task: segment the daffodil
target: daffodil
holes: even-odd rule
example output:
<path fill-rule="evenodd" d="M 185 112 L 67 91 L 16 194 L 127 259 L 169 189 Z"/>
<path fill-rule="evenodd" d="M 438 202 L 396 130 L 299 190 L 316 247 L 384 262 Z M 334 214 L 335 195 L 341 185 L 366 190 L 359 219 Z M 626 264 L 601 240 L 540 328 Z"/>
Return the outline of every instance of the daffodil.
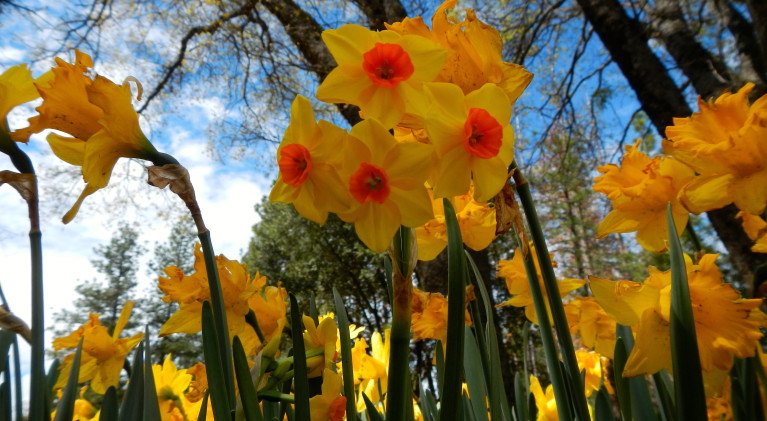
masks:
<path fill-rule="evenodd" d="M 336 348 L 338 329 L 333 318 L 325 318 L 317 325 L 311 317 L 303 316 L 303 322 L 305 329 L 303 335 L 305 347 L 306 350 L 323 347 L 323 354 L 307 359 L 308 373 L 308 377 L 317 377 L 323 374 L 323 369 L 331 368 L 338 355 Z"/>
<path fill-rule="evenodd" d="M 708 419 L 710 421 L 733 421 L 731 394 L 731 385 L 729 377 L 728 375 L 722 383 L 720 389 L 709 395 L 707 394 L 706 402 Z"/>
<path fill-rule="evenodd" d="M 98 420 L 97 412 L 91 403 L 84 398 L 84 394 L 87 389 L 87 385 L 81 388 L 79 398 L 74 401 L 73 416 L 73 421 L 85 421 Z M 51 413 L 51 421 L 55 420 L 56 410 Z M 57 395 L 60 400 L 62 397 L 62 391 L 58 389 Z"/>
<path fill-rule="evenodd" d="M 432 18 L 432 30 L 428 28 L 421 18 L 406 18 L 401 22 L 385 25 L 389 29 L 404 35 L 418 35 L 437 42 L 448 51 L 446 62 L 435 81 L 452 83 L 460 87 L 465 95 L 478 89 L 486 83 L 496 84 L 506 93 L 512 105 L 532 80 L 533 74 L 518 65 L 502 61 L 502 38 L 496 29 L 480 21 L 472 9 L 467 9 L 465 20 L 460 22 L 448 15 L 448 11 L 456 6 L 456 0 L 447 0 L 437 9 Z"/>
<path fill-rule="evenodd" d="M 180 308 L 169 318 L 161 328 L 159 335 L 163 337 L 173 333 L 184 333 L 193 334 L 201 331 L 202 303 L 206 300 L 210 300 L 210 291 L 204 259 L 199 242 L 194 249 L 195 261 L 194 267 L 195 272 L 187 276 L 178 267 L 172 266 L 164 269 L 167 277 L 159 277 L 159 288 L 167 295 L 163 297 L 163 301 L 168 302 L 177 301 Z M 230 338 L 238 334 L 244 343 L 250 338 L 255 336 L 255 331 L 244 321 L 249 309 L 248 300 L 266 284 L 266 278 L 257 274 L 253 279 L 248 275 L 245 265 L 228 259 L 220 254 L 216 258 Z"/>
<path fill-rule="evenodd" d="M 108 332 L 107 328 L 100 323 L 98 315 L 90 314 L 90 320 L 68 336 L 55 339 L 53 345 L 56 351 L 66 348 L 70 349 L 78 347 L 80 338 L 84 338 L 78 379 L 78 383 L 89 381 L 91 389 L 98 394 L 104 394 L 109 386 L 118 386 L 119 379 L 127 353 L 141 341 L 143 334 L 139 333 L 129 338 L 120 338 L 120 334 L 127 323 L 134 304 L 134 301 L 127 301 L 122 310 L 111 336 Z M 63 359 L 55 389 L 63 388 L 68 379 L 74 357 L 73 353 Z"/>
<path fill-rule="evenodd" d="M 592 352 L 585 350 L 577 350 L 575 353 L 579 372 L 585 372 L 585 394 L 587 398 L 591 396 L 593 392 L 598 391 L 603 382 L 606 377 L 606 372 L 605 365 L 607 362 L 607 358 L 596 352 Z M 609 382 L 605 381 L 604 383 L 609 393 L 613 393 Z"/>
<path fill-rule="evenodd" d="M 4 150 L 3 144 L 12 141 L 6 119 L 7 115 L 14 107 L 33 100 L 40 96 L 34 84 L 47 84 L 54 75 L 49 72 L 36 80 L 32 77 L 31 73 L 25 64 L 21 64 L 8 68 L 0 77 L 0 119 L 3 123 L 0 127 L 0 151 Z M 26 142 L 29 137 L 17 136 L 14 140 Z"/>
<path fill-rule="evenodd" d="M 438 198 L 464 195 L 473 183 L 475 201 L 486 202 L 499 192 L 508 178 L 508 167 L 513 159 L 514 151 L 514 133 L 510 124 L 511 106 L 508 98 L 501 88 L 493 84 L 486 84 L 477 90 L 465 95 L 458 86 L 447 83 L 430 83 L 425 85 L 433 104 L 425 119 L 425 126 L 436 155 L 436 165 L 431 176 L 434 196 Z"/>
<path fill-rule="evenodd" d="M 755 242 L 750 251 L 761 253 L 767 253 L 767 223 L 760 216 L 741 211 L 736 217 L 741 219 L 743 228 L 750 239 Z"/>
<path fill-rule="evenodd" d="M 348 205 L 350 196 L 338 174 L 342 155 L 338 152 L 343 150 L 347 135 L 346 131 L 324 120 L 317 123 L 309 100 L 299 94 L 294 101 L 291 108 L 291 122 L 286 130 L 277 152 L 279 172 L 278 178 L 269 196 L 271 201 L 287 203 L 292 203 L 301 215 L 315 222 L 323 224 L 327 218 L 329 210 L 335 212 L 345 209 Z"/>
<path fill-rule="evenodd" d="M 559 416 L 553 389 L 551 384 L 546 387 L 545 394 L 538 379 L 534 376 L 530 374 L 530 393 L 533 394 L 538 413 L 536 420 L 539 421 L 559 421 Z"/>
<path fill-rule="evenodd" d="M 534 324 L 538 325 L 538 317 L 535 310 L 533 299 L 524 265 L 521 249 L 517 248 L 511 261 L 503 260 L 499 262 L 498 267 L 497 276 L 505 279 L 507 288 L 512 298 L 495 306 L 498 307 L 509 305 L 516 307 L 524 307 L 526 317 Z M 558 282 L 559 291 L 562 298 L 566 296 L 572 291 L 583 286 L 586 280 L 572 279 L 561 279 Z M 549 308 L 549 303 L 542 277 L 538 260 L 534 247 L 531 245 L 528 252 L 532 254 L 536 269 L 537 279 L 540 285 L 547 311 Z M 552 260 L 553 267 L 557 267 L 556 262 Z"/>
<path fill-rule="evenodd" d="M 442 341 L 443 347 L 446 343 L 447 339 L 447 320 L 448 302 L 446 297 L 439 293 L 429 293 L 413 287 L 413 291 L 411 307 L 412 308 L 411 325 L 413 332 L 413 340 L 418 341 L 424 339 L 433 339 Z M 467 309 L 465 312 L 465 323 L 470 326 L 472 322 Z M 467 288 L 467 303 L 473 295 L 471 286 Z"/>
<path fill-rule="evenodd" d="M 594 191 L 604 193 L 612 202 L 614 210 L 609 213 L 597 228 L 597 238 L 602 238 L 613 233 L 621 233 L 636 232 L 637 242 L 648 251 L 659 253 L 667 250 L 668 233 L 666 208 L 670 201 L 677 235 L 681 234 L 688 222 L 688 212 L 677 198 L 682 187 L 693 179 L 694 173 L 690 167 L 678 160 L 668 157 L 649 157 L 639 150 L 640 139 L 632 146 L 627 146 L 620 167 L 614 164 L 598 167 L 597 170 L 603 175 L 595 179 Z"/>
<path fill-rule="evenodd" d="M 714 100 L 707 102 L 698 99 L 700 111 L 687 118 L 674 118 L 674 125 L 667 127 L 663 147 L 666 153 L 692 167 L 699 175 L 680 192 L 680 199 L 693 214 L 721 208 L 733 202 L 740 210 L 753 214 L 761 214 L 767 204 L 767 189 L 754 187 L 767 185 L 767 143 L 763 142 L 767 134 L 767 96 L 763 96 L 749 106 L 748 95 L 754 88 L 754 84 L 748 83 L 735 94 L 726 92 Z"/>
<path fill-rule="evenodd" d="M 286 311 L 289 304 L 287 300 L 288 294 L 286 289 L 278 285 L 279 286 L 265 286 L 262 291 L 252 295 L 248 300 L 248 306 L 256 315 L 259 326 L 267 341 L 277 333 L 280 322 L 287 323 Z"/>
<path fill-rule="evenodd" d="M 752 356 L 762 334 L 758 328 L 767 326 L 767 316 L 758 309 L 762 299 L 743 299 L 731 285 L 724 282 L 720 271 L 715 262 L 717 254 L 705 254 L 697 264 L 693 264 L 689 256 L 685 256 L 688 281 L 702 369 L 706 372 L 723 371 L 728 373 L 732 365 L 734 356 L 744 358 Z M 653 267 L 649 267 L 650 276 L 642 283 L 627 281 L 614 282 L 590 276 L 591 290 L 606 312 L 620 324 L 632 326 L 636 336 L 634 347 L 627 361 L 624 373 L 625 377 L 655 373 L 664 368 L 671 372 L 670 332 L 669 327 L 671 276 L 670 271 L 663 272 Z"/>
<path fill-rule="evenodd" d="M 184 395 L 188 401 L 193 403 L 202 399 L 205 393 L 208 388 L 207 373 L 205 365 L 199 361 L 193 366 L 187 369 L 186 368 L 186 373 L 192 376 L 189 386 Z"/>
<path fill-rule="evenodd" d="M 344 179 L 348 181 L 348 188 L 353 200 L 349 211 L 339 213 L 339 217 L 346 222 L 353 222 L 358 236 L 367 247 L 376 252 L 385 251 L 400 226 L 415 227 L 422 225 L 433 217 L 431 203 L 424 183 L 428 175 L 431 150 L 429 146 L 417 142 L 407 143 L 398 143 L 388 131 L 377 120 L 369 119 L 359 123 L 352 128 L 350 134 L 354 139 L 350 140 L 344 152 Z"/>
<path fill-rule="evenodd" d="M 31 118 L 29 127 L 16 132 L 14 136 L 21 139 L 44 129 L 54 129 L 62 131 L 74 137 L 51 134 L 47 138 L 55 155 L 70 164 L 82 167 L 83 178 L 87 185 L 75 203 L 63 218 L 64 223 L 70 222 L 77 213 L 84 198 L 107 185 L 113 168 L 119 158 L 123 157 L 150 160 L 156 159 L 159 154 L 140 129 L 137 114 L 132 105 L 132 97 L 129 81 L 137 83 L 140 100 L 142 87 L 134 77 L 127 78 L 121 86 L 100 75 L 92 80 L 84 74 L 93 63 L 87 54 L 77 51 L 75 65 L 56 59 L 58 67 L 53 69 L 54 79 L 47 87 L 42 84 L 36 85 L 44 102 L 37 110 L 39 115 Z"/>
<path fill-rule="evenodd" d="M 614 351 L 616 339 L 616 321 L 602 308 L 597 300 L 593 297 L 575 297 L 573 300 L 565 304 L 564 308 L 571 334 L 579 334 L 582 344 L 587 348 L 592 349 L 600 354 L 612 359 Z"/>
<path fill-rule="evenodd" d="M 375 406 L 377 405 L 388 390 L 388 367 L 390 343 L 389 344 L 390 333 L 390 329 L 386 329 L 384 333 L 385 341 L 379 332 L 374 332 L 371 337 L 372 353 L 367 355 L 367 343 L 364 338 L 360 338 L 356 341 L 352 351 L 352 359 L 355 378 L 355 384 L 359 384 L 359 395 L 357 399 L 357 408 L 360 412 L 366 409 L 366 405 L 362 396 L 363 392 Z"/>
<path fill-rule="evenodd" d="M 452 200 L 459 225 L 463 242 L 468 247 L 476 251 L 484 249 L 495 239 L 496 223 L 495 209 L 487 203 L 475 201 L 473 197 L 473 186 L 467 193 L 456 197 Z M 435 217 L 422 226 L 415 229 L 418 245 L 418 259 L 424 261 L 433 260 L 447 245 L 447 230 L 445 221 L 443 203 L 443 199 L 432 199 L 432 207 Z"/>
<path fill-rule="evenodd" d="M 345 103 L 359 106 L 365 118 L 374 118 L 380 121 L 386 129 L 392 128 L 400 122 L 406 113 L 422 113 L 428 106 L 420 84 L 432 81 L 440 71 L 446 57 L 446 52 L 437 44 L 422 37 L 411 35 L 402 36 L 395 32 L 387 30 L 376 32 L 358 25 L 345 25 L 337 29 L 330 29 L 323 32 L 322 37 L 338 65 L 326 78 L 318 89 L 316 95 L 319 100 L 332 103 Z"/>
<path fill-rule="evenodd" d="M 342 383 L 342 379 L 340 375 L 325 367 L 322 373 L 323 382 L 322 385 L 322 394 L 310 398 L 310 421 L 341 421 L 345 418 L 346 404 L 346 398 L 341 395 Z"/>
<path fill-rule="evenodd" d="M 174 410 L 182 410 L 184 405 L 180 402 L 192 380 L 192 375 L 187 373 L 187 370 L 183 369 L 179 370 L 171 360 L 171 356 L 169 353 L 162 365 L 157 364 L 152 366 L 152 370 L 160 409 L 161 416 L 163 421 L 169 421 Z"/>

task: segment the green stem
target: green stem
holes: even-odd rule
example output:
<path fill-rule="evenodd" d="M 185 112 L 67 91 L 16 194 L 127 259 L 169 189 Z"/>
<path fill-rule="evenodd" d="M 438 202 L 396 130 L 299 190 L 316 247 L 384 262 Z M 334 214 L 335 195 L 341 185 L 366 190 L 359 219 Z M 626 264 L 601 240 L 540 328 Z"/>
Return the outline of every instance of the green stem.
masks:
<path fill-rule="evenodd" d="M 401 227 L 393 239 L 391 256 L 393 269 L 392 280 L 392 319 L 391 328 L 388 391 L 386 395 L 386 419 L 393 420 L 404 420 L 406 415 L 405 410 L 405 405 L 410 403 L 409 398 L 406 394 L 407 389 L 406 384 L 410 382 L 409 369 L 409 353 L 411 318 L 412 284 L 410 277 L 412 269 L 408 263 L 411 259 L 411 246 L 413 238 L 413 233 L 411 228 Z"/>
<path fill-rule="evenodd" d="M 263 390 L 258 392 L 258 396 L 264 398 L 270 398 L 274 400 L 279 400 L 283 402 L 291 403 L 295 403 L 295 396 L 290 394 L 286 394 L 275 390 Z"/>
<path fill-rule="evenodd" d="M 559 356 L 552 333 L 552 329 L 539 281 L 534 261 L 532 254 L 528 253 L 523 259 L 539 324 L 539 330 L 544 348 L 547 365 L 553 388 L 558 411 L 561 420 L 572 420 L 572 415 L 570 412 L 570 404 L 568 396 L 567 383 L 564 378 L 561 368 Z M 519 235 L 516 236 L 519 242 L 519 252 L 522 253 L 523 245 L 520 239 Z M 524 346 L 527 347 L 526 341 Z"/>
<path fill-rule="evenodd" d="M 218 332 L 219 350 L 221 357 L 230 408 L 235 408 L 236 404 L 236 399 L 232 361 L 232 351 L 227 322 L 224 301 L 217 266 L 210 236 L 210 231 L 206 230 L 203 232 L 199 232 L 198 237 L 201 243 L 206 267 L 215 327 Z"/>
<path fill-rule="evenodd" d="M 542 229 L 533 200 L 529 185 L 523 177 L 517 167 L 513 176 L 517 192 L 523 207 L 537 255 L 547 295 L 555 329 L 561 350 L 569 389 L 576 417 L 581 420 L 586 420 L 590 419 L 585 396 L 584 384 L 581 380 L 574 349 L 557 282 Z M 545 311 L 543 317 L 539 317 L 539 321 L 548 317 Z M 516 163 L 512 162 L 512 167 L 516 168 Z"/>

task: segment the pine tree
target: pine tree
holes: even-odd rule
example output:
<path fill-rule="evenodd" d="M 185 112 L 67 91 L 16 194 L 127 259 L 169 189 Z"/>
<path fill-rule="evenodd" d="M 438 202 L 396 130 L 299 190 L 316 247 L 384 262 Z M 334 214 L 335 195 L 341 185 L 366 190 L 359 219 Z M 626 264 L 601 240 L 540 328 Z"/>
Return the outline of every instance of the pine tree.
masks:
<path fill-rule="evenodd" d="M 128 224 L 122 224 L 117 229 L 108 243 L 97 246 L 93 250 L 97 257 L 90 261 L 94 268 L 104 277 L 100 280 L 95 279 L 81 283 L 75 289 L 79 296 L 74 302 L 74 310 L 65 309 L 53 315 L 56 323 L 55 335 L 60 336 L 69 334 L 87 321 L 90 313 L 101 315 L 100 322 L 111 332 L 115 325 L 126 301 L 135 297 L 134 290 L 137 284 L 136 275 L 139 269 L 139 259 L 147 251 L 139 242 L 139 233 Z M 128 324 L 127 329 L 135 325 L 135 317 L 132 317 L 133 322 Z"/>

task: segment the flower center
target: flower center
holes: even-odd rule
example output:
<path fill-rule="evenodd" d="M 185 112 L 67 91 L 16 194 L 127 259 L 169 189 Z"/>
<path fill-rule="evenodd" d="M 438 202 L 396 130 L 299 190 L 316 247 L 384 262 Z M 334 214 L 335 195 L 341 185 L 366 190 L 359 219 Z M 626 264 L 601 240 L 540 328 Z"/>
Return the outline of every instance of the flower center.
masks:
<path fill-rule="evenodd" d="M 478 158 L 487 159 L 497 156 L 501 146 L 503 134 L 503 128 L 486 110 L 478 108 L 471 108 L 464 126 L 465 133 L 464 142 L 464 147 L 469 153 Z"/>
<path fill-rule="evenodd" d="M 390 192 L 388 184 L 388 177 L 383 169 L 367 162 L 362 162 L 355 173 L 350 177 L 350 191 L 352 195 L 358 202 L 363 203 L 370 201 L 380 204 L 385 202 Z"/>
<path fill-rule="evenodd" d="M 338 396 L 331 402 L 328 414 L 330 421 L 342 421 L 345 414 L 346 406 L 346 398 L 342 396 Z"/>
<path fill-rule="evenodd" d="M 287 184 L 294 187 L 298 187 L 304 182 L 312 168 L 312 164 L 310 154 L 307 148 L 298 144 L 290 144 L 281 148 L 278 163 L 279 169 L 282 175 L 282 180 Z"/>
<path fill-rule="evenodd" d="M 414 73 L 414 67 L 407 52 L 400 46 L 396 44 L 380 43 L 376 43 L 372 49 L 363 54 L 363 68 L 373 83 L 380 86 L 388 88 L 395 88 L 399 83 L 408 79 Z"/>

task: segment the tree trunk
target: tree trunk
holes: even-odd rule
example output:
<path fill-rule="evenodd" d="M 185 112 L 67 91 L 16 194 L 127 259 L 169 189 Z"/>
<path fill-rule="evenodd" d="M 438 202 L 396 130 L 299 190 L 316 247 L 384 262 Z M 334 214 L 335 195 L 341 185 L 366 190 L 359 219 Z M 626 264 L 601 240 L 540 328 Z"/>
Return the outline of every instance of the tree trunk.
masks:
<path fill-rule="evenodd" d="M 629 18 L 622 6 L 615 0 L 577 0 L 587 18 L 635 92 L 644 110 L 660 134 L 664 135 L 666 126 L 671 125 L 674 117 L 690 116 L 692 112 L 685 100 L 682 91 L 676 85 L 659 59 L 652 51 L 639 23 Z M 753 272 L 757 265 L 766 259 L 750 251 L 752 242 L 746 235 L 739 223 L 732 218 L 736 212 L 734 205 L 708 213 L 709 220 L 727 249 L 743 280 L 749 282 L 753 277 Z M 699 82 L 703 94 L 708 88 L 707 82 L 713 78 L 696 75 L 699 69 L 694 69 L 693 75 L 687 75 L 694 83 Z M 681 56 L 675 58 L 681 67 L 688 64 Z M 675 47 L 668 52 L 677 51 Z"/>
<path fill-rule="evenodd" d="M 716 11 L 719 16 L 720 23 L 727 28 L 734 37 L 739 54 L 741 65 L 741 70 L 739 80 L 746 81 L 750 81 L 755 83 L 760 82 L 756 94 L 760 96 L 767 92 L 765 88 L 767 85 L 767 55 L 763 50 L 757 38 L 754 26 L 727 0 L 715 0 L 714 2 Z"/>

